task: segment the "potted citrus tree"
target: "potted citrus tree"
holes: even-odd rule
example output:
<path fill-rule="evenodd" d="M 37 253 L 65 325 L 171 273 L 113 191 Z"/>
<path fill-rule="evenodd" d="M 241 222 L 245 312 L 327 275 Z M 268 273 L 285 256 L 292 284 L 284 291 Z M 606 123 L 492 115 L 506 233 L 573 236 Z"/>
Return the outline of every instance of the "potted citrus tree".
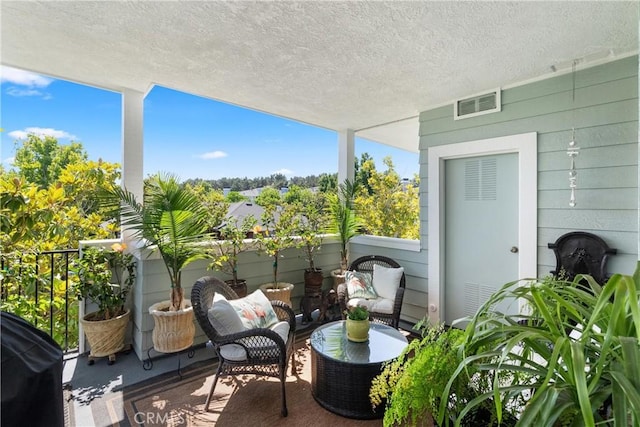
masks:
<path fill-rule="evenodd" d="M 159 252 L 169 276 L 171 289 L 169 300 L 163 301 L 152 305 L 149 310 L 155 321 L 152 338 L 155 351 L 166 353 L 180 352 L 193 344 L 195 332 L 191 302 L 185 298 L 181 282 L 181 271 L 193 261 L 208 258 L 206 245 L 197 244 L 207 237 L 207 213 L 195 194 L 183 186 L 175 176 L 170 174 L 156 174 L 146 182 L 142 205 L 138 202 L 133 194 L 125 189 L 118 188 L 111 190 L 111 194 L 117 197 L 120 206 L 119 211 L 123 227 L 132 232 L 143 243 L 142 248 Z"/>
<path fill-rule="evenodd" d="M 322 269 L 315 266 L 315 257 L 317 253 L 321 248 L 323 237 L 323 233 L 327 224 L 327 217 L 324 208 L 324 199 L 322 194 L 320 193 L 311 196 L 299 206 L 300 211 L 297 247 L 302 250 L 303 255 L 308 264 L 308 268 L 306 268 L 304 274 L 305 296 L 318 296 L 321 292 L 324 279 Z"/>
<path fill-rule="evenodd" d="M 237 293 L 238 297 L 243 297 L 247 295 L 247 289 L 246 280 L 238 278 L 238 258 L 241 253 L 246 251 L 252 247 L 246 240 L 249 235 L 257 224 L 257 220 L 252 216 L 248 215 L 241 220 L 236 217 L 231 217 L 227 218 L 226 222 L 219 230 L 221 240 L 213 242 L 209 247 L 209 254 L 213 261 L 209 267 L 230 275 L 232 278 L 224 281 Z"/>
<path fill-rule="evenodd" d="M 87 314 L 80 320 L 90 347 L 89 364 L 93 364 L 95 358 L 109 357 L 109 364 L 115 363 L 116 353 L 124 349 L 124 343 L 126 331 L 130 316 L 130 311 L 125 306 L 128 295 L 135 282 L 136 270 L 136 262 L 131 254 L 125 253 L 126 245 L 117 243 L 108 248 L 91 246 L 83 249 L 81 258 L 75 260 L 71 268 L 77 276 L 77 280 L 70 290 L 79 298 L 93 302 L 98 306 L 98 310 Z"/>
<path fill-rule="evenodd" d="M 346 179 L 345 182 L 340 184 L 337 193 L 329 193 L 328 198 L 329 222 L 326 232 L 332 234 L 337 234 L 340 242 L 340 269 L 335 270 L 331 273 L 334 279 L 334 288 L 344 281 L 344 273 L 348 267 L 348 245 L 350 240 L 354 237 L 360 234 L 363 227 L 362 221 L 358 216 L 354 207 L 353 202 L 357 189 L 357 185 Z"/>
<path fill-rule="evenodd" d="M 280 281 L 278 277 L 279 258 L 281 258 L 284 250 L 295 246 L 295 241 L 293 235 L 297 229 L 298 218 L 296 206 L 289 204 L 278 204 L 274 203 L 265 206 L 262 221 L 266 230 L 256 229 L 254 235 L 258 247 L 260 252 L 272 258 L 272 264 L 273 280 L 260 286 L 260 288 L 270 300 L 281 300 L 291 306 L 291 293 L 294 288 L 294 284 Z"/>

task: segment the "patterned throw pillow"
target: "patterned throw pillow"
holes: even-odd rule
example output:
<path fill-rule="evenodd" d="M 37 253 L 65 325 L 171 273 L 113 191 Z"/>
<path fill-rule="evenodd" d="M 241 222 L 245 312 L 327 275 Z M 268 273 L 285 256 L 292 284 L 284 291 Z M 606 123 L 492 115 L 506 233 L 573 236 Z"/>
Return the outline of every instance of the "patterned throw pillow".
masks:
<path fill-rule="evenodd" d="M 346 271 L 345 276 L 345 281 L 347 285 L 347 289 L 349 298 L 353 298 L 376 299 L 378 296 L 372 285 L 372 276 L 370 273 L 353 271 Z"/>
<path fill-rule="evenodd" d="M 245 297 L 228 301 L 234 308 L 246 329 L 261 328 L 267 328 L 278 322 L 277 316 L 270 302 L 261 290 L 258 289 Z"/>
<path fill-rule="evenodd" d="M 211 324 L 218 333 L 222 335 L 227 335 L 244 331 L 245 328 L 239 316 L 226 298 L 222 295 L 215 292 L 212 305 L 208 312 L 208 317 Z"/>

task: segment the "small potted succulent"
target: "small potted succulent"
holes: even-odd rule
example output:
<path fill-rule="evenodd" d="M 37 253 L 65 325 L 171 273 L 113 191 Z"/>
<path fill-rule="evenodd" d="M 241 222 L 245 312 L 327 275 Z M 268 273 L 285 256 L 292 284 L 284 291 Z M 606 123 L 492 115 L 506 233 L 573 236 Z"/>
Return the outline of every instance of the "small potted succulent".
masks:
<path fill-rule="evenodd" d="M 80 320 L 90 346 L 89 364 L 93 364 L 94 358 L 109 356 L 109 365 L 115 361 L 115 354 L 123 349 L 126 330 L 130 315 L 130 310 L 126 309 L 125 304 L 129 293 L 135 282 L 136 270 L 136 262 L 131 254 L 125 253 L 126 245 L 117 243 L 109 249 L 103 247 L 91 246 L 82 249 L 82 257 L 74 262 L 71 269 L 76 273 L 78 281 L 72 286 L 72 292 L 80 299 L 85 299 L 97 304 L 98 310 L 87 314 Z"/>
<path fill-rule="evenodd" d="M 369 313 L 366 307 L 358 306 L 354 306 L 345 311 L 346 319 L 346 327 L 347 337 L 349 341 L 358 342 L 364 342 L 368 340 L 369 328 L 370 328 Z"/>

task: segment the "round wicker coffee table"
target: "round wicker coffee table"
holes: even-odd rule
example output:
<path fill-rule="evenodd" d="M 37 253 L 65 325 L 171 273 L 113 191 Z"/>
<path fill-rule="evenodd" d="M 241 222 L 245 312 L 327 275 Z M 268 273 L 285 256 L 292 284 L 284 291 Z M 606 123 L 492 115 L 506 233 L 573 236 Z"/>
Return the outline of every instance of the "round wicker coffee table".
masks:
<path fill-rule="evenodd" d="M 380 373 L 382 364 L 397 357 L 408 344 L 406 337 L 396 329 L 386 325 L 371 323 L 368 342 L 357 343 L 347 340 L 344 320 L 326 324 L 316 329 L 310 337 L 311 347 L 312 374 L 311 385 L 313 398 L 327 410 L 345 417 L 361 419 L 382 418 L 385 408 L 379 407 L 373 410 L 369 398 L 369 391 L 372 379 Z"/>

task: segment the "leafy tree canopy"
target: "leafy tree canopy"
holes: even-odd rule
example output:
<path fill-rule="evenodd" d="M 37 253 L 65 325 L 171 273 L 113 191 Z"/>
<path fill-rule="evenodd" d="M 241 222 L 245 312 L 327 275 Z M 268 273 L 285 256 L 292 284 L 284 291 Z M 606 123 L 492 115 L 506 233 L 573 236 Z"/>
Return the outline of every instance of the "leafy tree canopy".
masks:
<path fill-rule="evenodd" d="M 67 165 L 77 163 L 86 162 L 88 157 L 80 142 L 73 142 L 67 145 L 62 145 L 58 143 L 57 139 L 51 136 L 46 136 L 42 137 L 31 134 L 22 142 L 22 146 L 16 148 L 16 152 L 14 164 L 18 168 L 19 172 L 28 182 L 36 184 L 41 189 L 47 188 L 51 184 L 55 182 Z"/>

